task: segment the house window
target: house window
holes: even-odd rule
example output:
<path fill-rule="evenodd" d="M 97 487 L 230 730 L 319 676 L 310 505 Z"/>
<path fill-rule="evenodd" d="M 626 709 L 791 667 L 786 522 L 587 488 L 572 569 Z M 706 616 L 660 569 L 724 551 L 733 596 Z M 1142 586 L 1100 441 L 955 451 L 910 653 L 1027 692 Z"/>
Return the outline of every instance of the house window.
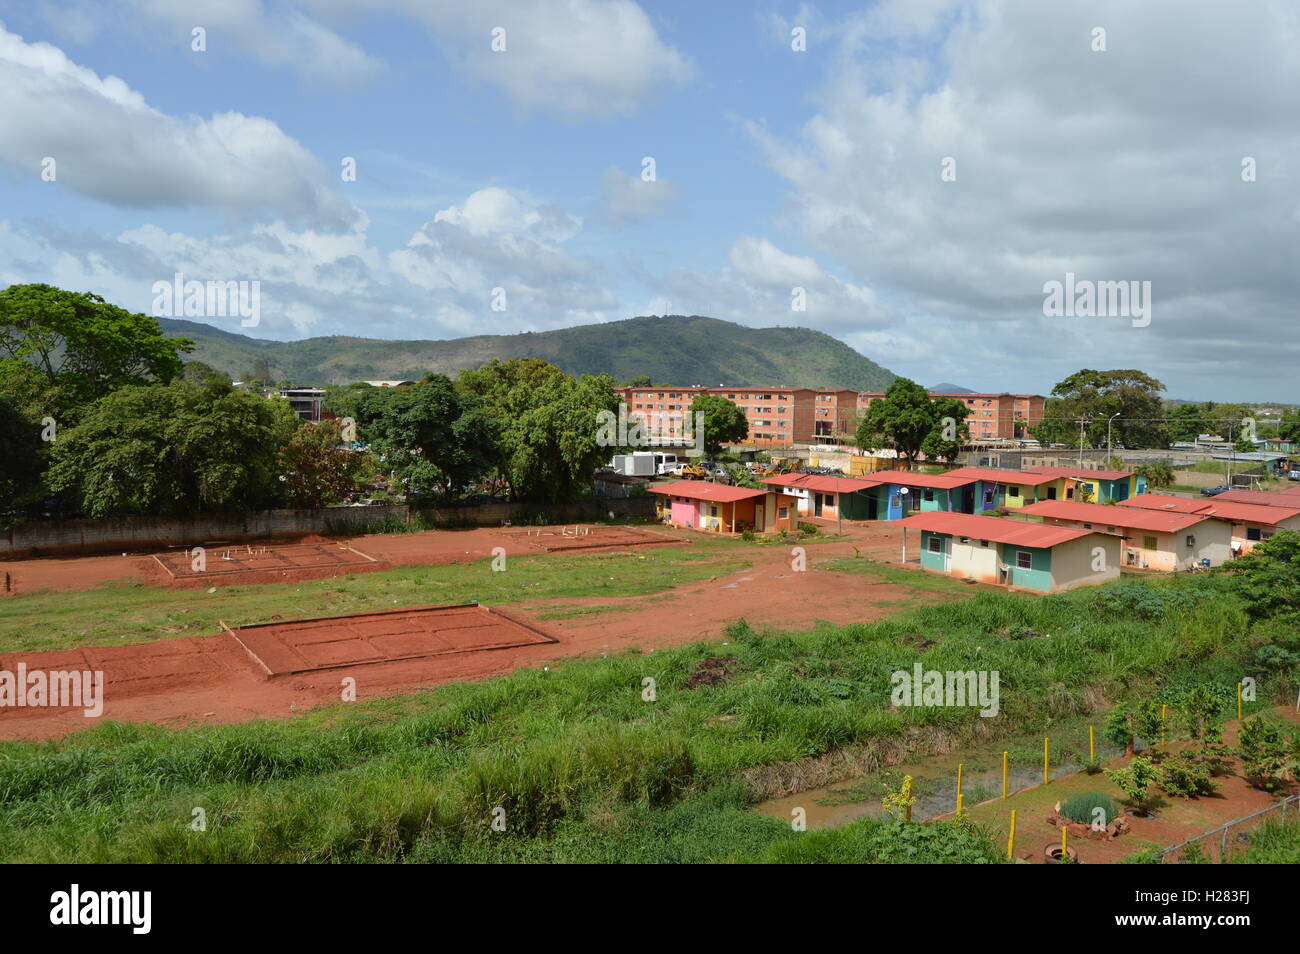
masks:
<path fill-rule="evenodd" d="M 710 506 L 710 517 L 718 517 L 718 510 L 716 506 Z"/>
<path fill-rule="evenodd" d="M 1143 536 L 1142 549 L 1153 550 L 1157 549 L 1157 538 L 1154 536 Z"/>
<path fill-rule="evenodd" d="M 788 506 L 783 506 L 778 508 L 778 518 L 782 520 L 787 519 L 788 515 Z"/>
<path fill-rule="evenodd" d="M 980 546 L 986 548 L 990 545 L 988 540 L 981 540 L 980 542 Z"/>
<path fill-rule="evenodd" d="M 1032 555 L 1029 551 L 1017 550 L 1016 563 L 1017 568 L 1026 569 L 1032 569 Z"/>
<path fill-rule="evenodd" d="M 1021 494 L 1019 486 L 1011 486 L 1008 490 L 1008 495 L 1015 497 L 1019 497 Z"/>
<path fill-rule="evenodd" d="M 1047 500 L 1057 500 L 1057 489 L 1054 487 L 1049 487 L 1047 491 Z"/>
<path fill-rule="evenodd" d="M 923 500 L 927 502 L 933 502 L 935 498 L 935 493 L 933 489 L 924 489 L 922 493 Z"/>
<path fill-rule="evenodd" d="M 941 537 L 931 535 L 928 539 L 927 545 L 929 552 L 937 554 L 943 552 L 943 546 Z"/>
<path fill-rule="evenodd" d="M 1084 529 L 1091 530 L 1093 529 L 1093 525 L 1089 523 L 1084 523 L 1083 525 Z"/>
<path fill-rule="evenodd" d="M 1246 531 L 1246 536 L 1247 540 L 1254 541 L 1262 540 L 1262 536 L 1260 528 L 1248 527 Z"/>

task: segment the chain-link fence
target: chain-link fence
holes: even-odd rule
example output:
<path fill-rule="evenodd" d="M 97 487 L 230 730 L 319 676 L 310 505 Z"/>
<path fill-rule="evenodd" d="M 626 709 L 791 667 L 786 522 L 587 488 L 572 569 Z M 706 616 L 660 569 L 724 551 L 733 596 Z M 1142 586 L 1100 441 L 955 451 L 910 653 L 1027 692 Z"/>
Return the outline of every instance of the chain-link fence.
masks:
<path fill-rule="evenodd" d="M 1229 858 L 1234 850 L 1249 845 L 1248 831 L 1273 818 L 1286 818 L 1289 813 L 1300 812 L 1300 795 L 1292 795 L 1266 808 L 1234 820 L 1175 845 L 1164 848 L 1160 853 L 1163 863 L 1180 863 L 1194 859 L 1221 862 Z"/>

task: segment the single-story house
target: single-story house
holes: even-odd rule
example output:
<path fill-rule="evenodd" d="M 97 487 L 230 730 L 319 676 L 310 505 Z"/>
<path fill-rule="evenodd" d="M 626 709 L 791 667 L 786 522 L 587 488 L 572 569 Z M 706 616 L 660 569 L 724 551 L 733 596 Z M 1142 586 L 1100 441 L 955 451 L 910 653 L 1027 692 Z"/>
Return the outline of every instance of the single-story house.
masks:
<path fill-rule="evenodd" d="M 960 510 L 965 488 L 973 487 L 976 482 L 975 478 L 885 470 L 865 475 L 878 485 L 867 490 L 868 502 L 868 518 L 890 521 L 903 519 L 909 512 L 953 511 Z"/>
<path fill-rule="evenodd" d="M 1039 502 L 1020 509 L 1015 516 L 1042 521 L 1051 526 L 1065 526 L 1121 536 L 1124 542 L 1123 565 L 1128 566 L 1173 571 L 1186 570 L 1207 560 L 1212 567 L 1232 559 L 1232 530 L 1230 522 L 1203 514 L 1160 511 L 1139 508 L 1056 500 Z"/>
<path fill-rule="evenodd" d="M 908 528 L 920 530 L 920 563 L 925 569 L 966 579 L 1025 588 L 1043 592 L 1057 592 L 1119 578 L 1121 540 L 1115 536 L 1086 530 L 1046 526 L 1026 520 L 946 512 L 917 513 L 900 521 L 906 546 Z"/>
<path fill-rule="evenodd" d="M 754 489 L 694 480 L 683 480 L 648 488 L 659 497 L 657 512 L 663 522 L 679 527 L 737 533 L 749 530 L 759 533 L 773 533 L 783 530 L 798 531 L 797 501 L 793 496 L 770 489 Z"/>
<path fill-rule="evenodd" d="M 976 514 L 999 509 L 1016 509 L 1040 499 L 1055 499 L 1056 487 L 1057 477 L 1030 471 L 1018 471 L 993 468 L 962 467 L 944 473 L 945 477 L 973 478 L 975 483 L 965 488 L 961 494 L 961 504 L 958 508 L 961 512 Z"/>
<path fill-rule="evenodd" d="M 1212 498 L 1189 498 L 1157 494 L 1144 494 L 1123 502 L 1120 506 L 1162 511 L 1199 514 L 1230 522 L 1232 529 L 1231 548 L 1235 555 L 1247 553 L 1258 543 L 1283 530 L 1300 531 L 1300 496 L 1295 497 L 1295 503 L 1291 508 L 1258 505 L 1221 500 L 1222 494 Z"/>
<path fill-rule="evenodd" d="M 1027 469 L 1032 473 L 1048 475 L 1058 478 L 1055 484 L 1047 485 L 1038 499 L 1055 499 L 1103 504 L 1120 501 L 1144 493 L 1146 489 L 1146 478 L 1127 471 L 1085 468 L 1065 466 L 1041 466 Z"/>
<path fill-rule="evenodd" d="M 839 477 L 808 474 L 785 474 L 762 479 L 763 483 L 797 499 L 798 512 L 802 515 L 835 520 L 841 518 L 856 520 L 870 519 L 872 499 L 866 491 L 881 485 L 873 479 Z"/>

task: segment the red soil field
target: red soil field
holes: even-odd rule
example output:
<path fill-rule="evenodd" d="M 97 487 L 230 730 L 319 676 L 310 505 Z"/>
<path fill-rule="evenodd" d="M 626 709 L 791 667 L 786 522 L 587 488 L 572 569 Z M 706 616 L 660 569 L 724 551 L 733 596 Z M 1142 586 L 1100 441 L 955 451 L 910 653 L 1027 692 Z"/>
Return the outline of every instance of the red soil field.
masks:
<path fill-rule="evenodd" d="M 413 658 L 394 658 L 397 653 L 336 668 L 270 675 L 229 631 L 139 645 L 52 652 L 13 653 L 0 658 L 0 669 L 14 670 L 20 661 L 30 669 L 91 669 L 105 672 L 104 720 L 151 722 L 176 726 L 290 716 L 311 707 L 340 702 L 343 677 L 355 680 L 358 699 L 369 699 L 446 683 L 506 674 L 524 666 L 558 665 L 567 657 L 652 649 L 722 636 L 725 626 L 741 618 L 758 627 L 805 629 L 818 619 L 838 624 L 876 620 L 903 602 L 937 598 L 900 586 L 850 574 L 815 572 L 817 562 L 877 550 L 895 553 L 898 531 L 878 524 L 852 528 L 844 524 L 853 541 L 808 547 L 809 572 L 793 572 L 789 547 L 756 547 L 745 555 L 754 565 L 651 596 L 545 599 L 510 606 L 509 619 L 557 640 L 487 650 L 470 648 Z M 537 554 L 536 550 L 493 529 L 368 537 L 346 542 L 388 564 L 462 562 L 489 556 L 496 545 L 510 552 Z M 91 726 L 80 710 L 10 708 L 0 711 L 0 738 L 50 738 Z M 93 585 L 93 580 L 118 578 L 133 558 L 99 557 L 37 562 L 57 565 L 57 573 L 36 574 L 58 578 L 67 590 Z M 547 619 L 547 615 L 595 607 L 601 612 Z M 246 573 L 199 581 L 220 586 L 219 580 L 248 582 Z M 225 622 L 242 633 L 237 619 Z"/>
<path fill-rule="evenodd" d="M 543 643 L 553 643 L 557 640 L 498 611 L 475 604 L 353 614 L 345 616 L 255 625 L 226 630 L 269 676 L 284 675 L 433 656 L 508 648 Z"/>

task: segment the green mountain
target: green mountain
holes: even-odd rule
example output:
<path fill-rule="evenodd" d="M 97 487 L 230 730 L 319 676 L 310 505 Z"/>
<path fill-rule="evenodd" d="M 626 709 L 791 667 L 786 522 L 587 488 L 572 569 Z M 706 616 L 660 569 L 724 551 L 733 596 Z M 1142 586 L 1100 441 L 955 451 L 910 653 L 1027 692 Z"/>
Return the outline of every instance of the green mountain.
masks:
<path fill-rule="evenodd" d="M 651 316 L 536 333 L 475 336 L 442 341 L 422 340 L 402 341 L 335 336 L 280 342 L 252 338 L 189 320 L 158 318 L 166 337 L 190 337 L 197 345 L 190 357 L 238 379 L 252 376 L 259 360 L 265 360 L 272 380 L 288 380 L 296 386 L 338 384 L 361 380 L 418 379 L 431 371 L 451 375 L 493 360 L 538 356 L 572 374 L 604 372 L 623 382 L 647 374 L 654 383 L 751 386 L 778 385 L 884 390 L 897 376 L 828 334 L 804 328 L 752 328 L 708 317 Z"/>

